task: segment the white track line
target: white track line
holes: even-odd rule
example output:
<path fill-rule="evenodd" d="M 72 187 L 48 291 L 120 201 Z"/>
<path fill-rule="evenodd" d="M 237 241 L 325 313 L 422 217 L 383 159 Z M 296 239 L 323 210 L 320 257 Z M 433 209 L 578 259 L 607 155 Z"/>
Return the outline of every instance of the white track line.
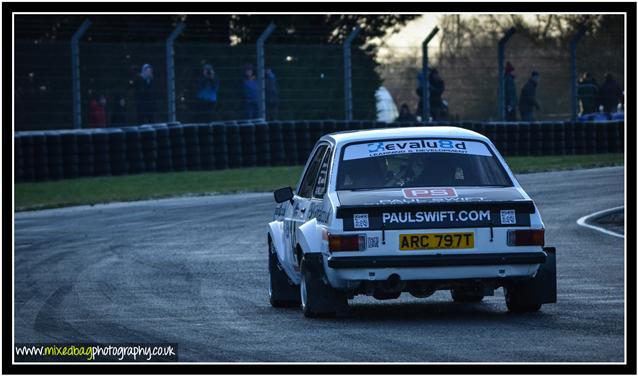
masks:
<path fill-rule="evenodd" d="M 577 224 L 582 226 L 596 230 L 606 234 L 624 239 L 624 235 L 596 226 L 586 223 L 590 219 L 605 215 L 605 214 L 624 208 L 624 206 L 621 206 L 613 208 L 607 209 L 590 214 L 582 217 L 577 220 Z"/>

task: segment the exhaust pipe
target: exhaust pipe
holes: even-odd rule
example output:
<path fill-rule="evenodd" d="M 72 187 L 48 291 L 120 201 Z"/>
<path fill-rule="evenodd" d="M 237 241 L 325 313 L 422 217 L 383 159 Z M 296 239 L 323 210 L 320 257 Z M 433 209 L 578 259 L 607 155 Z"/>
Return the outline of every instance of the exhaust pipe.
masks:
<path fill-rule="evenodd" d="M 393 274 L 389 276 L 387 280 L 387 284 L 388 288 L 392 290 L 396 290 L 400 286 L 401 282 L 401 279 L 399 275 L 395 273 L 393 273 Z"/>

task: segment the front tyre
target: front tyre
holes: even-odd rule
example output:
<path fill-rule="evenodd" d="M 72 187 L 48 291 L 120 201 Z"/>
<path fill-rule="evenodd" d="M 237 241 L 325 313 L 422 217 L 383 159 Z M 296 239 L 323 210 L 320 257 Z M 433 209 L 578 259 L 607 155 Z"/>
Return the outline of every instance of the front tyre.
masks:
<path fill-rule="evenodd" d="M 301 303 L 303 312 L 305 317 L 330 317 L 335 316 L 337 312 L 347 308 L 347 298 L 345 294 L 331 287 L 324 281 L 323 274 L 323 266 L 321 262 L 321 254 L 317 255 L 304 255 L 301 264 L 301 273 L 302 275 L 300 287 Z"/>
<path fill-rule="evenodd" d="M 291 282 L 280 264 L 271 241 L 268 242 L 269 248 L 269 299 L 272 307 L 298 307 L 300 304 L 300 298 L 299 287 Z"/>

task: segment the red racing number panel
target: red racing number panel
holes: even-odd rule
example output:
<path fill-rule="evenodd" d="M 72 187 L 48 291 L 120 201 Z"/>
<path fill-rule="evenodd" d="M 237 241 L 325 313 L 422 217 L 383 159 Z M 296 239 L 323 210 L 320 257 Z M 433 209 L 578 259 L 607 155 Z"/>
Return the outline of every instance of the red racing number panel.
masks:
<path fill-rule="evenodd" d="M 436 198 L 453 197 L 457 197 L 457 194 L 454 188 L 405 188 L 402 190 L 405 198 Z"/>

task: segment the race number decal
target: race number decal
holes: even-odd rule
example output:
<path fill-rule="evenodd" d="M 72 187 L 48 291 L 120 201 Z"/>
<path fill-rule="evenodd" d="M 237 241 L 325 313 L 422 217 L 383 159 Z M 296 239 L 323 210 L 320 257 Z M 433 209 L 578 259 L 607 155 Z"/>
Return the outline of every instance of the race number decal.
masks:
<path fill-rule="evenodd" d="M 440 188 L 404 188 L 402 191 L 405 198 L 446 198 L 457 197 L 456 189 L 452 188 Z"/>

